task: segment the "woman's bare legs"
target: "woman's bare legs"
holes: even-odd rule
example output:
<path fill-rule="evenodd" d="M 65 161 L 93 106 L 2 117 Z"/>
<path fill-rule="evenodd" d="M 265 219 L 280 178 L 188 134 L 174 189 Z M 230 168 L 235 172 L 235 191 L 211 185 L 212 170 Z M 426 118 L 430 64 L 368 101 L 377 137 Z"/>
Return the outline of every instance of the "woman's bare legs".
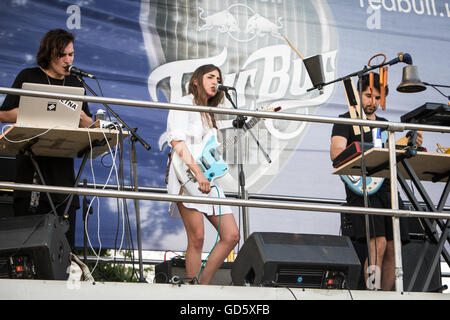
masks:
<path fill-rule="evenodd" d="M 199 281 L 200 284 L 209 284 L 214 275 L 231 251 L 235 247 L 239 240 L 239 232 L 233 214 L 227 214 L 221 216 L 217 215 L 213 216 L 208 216 L 207 218 L 219 233 L 220 239 L 209 256 L 206 264 L 201 274 Z M 204 215 L 195 209 L 186 208 L 183 204 L 177 203 L 186 230 L 188 243 L 186 254 L 186 277 L 196 278 L 199 276 L 201 265 L 201 258 L 204 241 Z M 219 220 L 220 222 L 220 231 L 219 228 Z"/>
<path fill-rule="evenodd" d="M 200 271 L 201 263 L 201 257 L 203 245 L 204 237 L 204 219 L 203 214 L 194 209 L 186 208 L 183 204 L 178 203 L 177 205 L 179 209 L 186 230 L 187 236 L 187 240 L 186 259 L 185 263 L 186 271 L 186 276 L 192 278 L 197 278 Z"/>
<path fill-rule="evenodd" d="M 232 251 L 239 241 L 239 231 L 232 213 L 220 216 L 208 216 L 207 218 L 219 233 L 220 238 L 216 245 L 209 256 L 199 280 L 200 284 L 209 284 L 211 281 L 214 275 L 221 266 L 228 255 Z M 219 218 L 220 222 L 220 231 L 219 228 Z"/>

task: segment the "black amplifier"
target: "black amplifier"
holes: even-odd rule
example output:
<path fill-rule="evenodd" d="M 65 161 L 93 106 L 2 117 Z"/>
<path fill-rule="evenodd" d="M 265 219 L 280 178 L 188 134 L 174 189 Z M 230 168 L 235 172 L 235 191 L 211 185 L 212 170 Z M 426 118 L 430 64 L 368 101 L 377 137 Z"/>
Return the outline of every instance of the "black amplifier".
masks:
<path fill-rule="evenodd" d="M 190 279 L 186 279 L 185 264 L 185 258 L 176 257 L 170 260 L 165 261 L 155 266 L 155 283 L 172 283 L 174 282 L 173 278 L 176 277 L 176 280 L 180 280 L 188 283 Z M 216 273 L 211 281 L 210 285 L 231 285 L 232 283 L 231 274 L 232 262 L 224 262 L 221 267 Z"/>

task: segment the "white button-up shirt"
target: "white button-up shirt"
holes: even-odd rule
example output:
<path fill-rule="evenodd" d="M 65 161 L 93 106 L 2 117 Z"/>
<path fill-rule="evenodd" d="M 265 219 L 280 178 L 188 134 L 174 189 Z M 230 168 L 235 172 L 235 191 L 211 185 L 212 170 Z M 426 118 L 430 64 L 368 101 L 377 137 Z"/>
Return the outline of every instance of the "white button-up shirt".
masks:
<path fill-rule="evenodd" d="M 170 147 L 172 141 L 184 141 L 192 155 L 200 154 L 202 145 L 203 139 L 209 132 L 217 133 L 215 128 L 211 128 L 202 119 L 200 112 L 195 112 L 179 110 L 170 110 L 168 115 L 167 124 L 167 141 Z M 183 203 L 187 208 L 191 208 L 208 215 L 228 214 L 232 213 L 231 207 L 223 205 L 216 205 L 192 203 Z M 169 194 L 180 194 L 180 189 L 184 193 L 175 172 L 173 160 L 169 169 L 167 190 Z M 210 193 L 204 196 L 216 198 L 218 197 L 225 198 L 222 187 L 220 185 L 220 177 L 212 182 L 217 188 L 212 187 Z M 193 95 L 188 95 L 183 97 L 176 103 L 190 105 L 195 105 Z M 180 214 L 175 203 L 171 203 L 169 211 L 170 215 L 174 217 L 180 217 Z"/>

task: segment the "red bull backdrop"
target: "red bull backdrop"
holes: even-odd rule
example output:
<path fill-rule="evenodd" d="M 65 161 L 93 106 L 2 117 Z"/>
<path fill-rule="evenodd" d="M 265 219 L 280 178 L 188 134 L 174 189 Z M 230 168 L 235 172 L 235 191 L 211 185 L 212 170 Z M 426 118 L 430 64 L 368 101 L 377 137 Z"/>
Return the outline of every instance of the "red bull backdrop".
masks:
<path fill-rule="evenodd" d="M 335 117 L 347 111 L 347 102 L 342 83 L 325 86 L 322 92 L 311 90 L 312 82 L 301 59 L 317 55 L 321 57 L 325 80 L 329 81 L 362 69 L 373 55 L 381 53 L 394 60 L 399 52 L 409 53 L 419 70 L 421 79 L 429 83 L 448 84 L 450 41 L 449 29 L 450 9 L 447 0 L 296 0 L 219 0 L 173 1 L 169 0 L 67 1 L 6 0 L 0 3 L 0 86 L 9 87 L 20 69 L 35 66 L 35 57 L 41 37 L 51 28 L 65 28 L 75 35 L 75 66 L 97 76 L 101 88 L 91 79 L 85 80 L 98 93 L 107 97 L 166 102 L 175 102 L 185 94 L 190 75 L 200 65 L 212 63 L 221 68 L 225 85 L 235 87 L 237 108 L 251 110 L 282 106 L 281 112 Z M 267 119 L 259 122 L 252 131 L 270 158 L 270 163 L 249 134 L 243 138 L 243 164 L 247 191 L 251 193 L 338 200 L 345 200 L 344 187 L 339 177 L 333 175 L 329 152 L 331 124 Z M 140 186 L 164 188 L 168 148 L 165 138 L 167 110 L 111 105 L 113 109 L 150 144 L 151 150 L 146 150 L 137 142 L 137 178 Z M 93 247 L 112 248 L 136 247 L 136 218 L 133 200 L 92 199 L 93 212 L 88 219 L 89 242 Z M 289 211 L 249 208 L 249 232 L 262 231 L 301 233 L 340 234 L 340 214 L 334 213 Z M 168 202 L 139 201 L 143 249 L 149 250 L 185 250 L 186 238 L 182 221 L 168 217 Z M 447 99 L 431 88 L 423 92 L 412 94 L 399 93 L 395 89 L 401 81 L 403 64 L 390 66 L 388 81 L 390 88 L 385 111 L 379 111 L 379 115 L 393 121 L 400 122 L 400 116 L 428 102 L 447 103 Z M 111 155 L 103 155 L 87 165 L 82 178 L 99 185 L 117 184 Z M 238 158 L 235 146 L 222 154 L 229 165 L 230 177 L 227 188 L 231 193 L 238 190 Z M 450 148 L 448 136 L 442 134 L 424 133 L 424 146 L 434 152 L 437 143 Z M 124 184 L 132 185 L 129 144 L 124 144 Z M 235 117 L 222 115 L 220 119 L 220 131 L 225 138 L 233 132 L 232 121 Z M 216 236 L 216 231 L 206 225 L 205 251 L 211 249 Z M 77 215 L 77 246 L 83 246 L 83 224 L 81 210 Z M 425 183 L 433 199 L 437 201 L 443 186 L 439 183 Z M 90 110 L 105 109 L 102 105 L 90 103 Z M 235 207 L 236 220 L 242 225 L 239 208 Z"/>

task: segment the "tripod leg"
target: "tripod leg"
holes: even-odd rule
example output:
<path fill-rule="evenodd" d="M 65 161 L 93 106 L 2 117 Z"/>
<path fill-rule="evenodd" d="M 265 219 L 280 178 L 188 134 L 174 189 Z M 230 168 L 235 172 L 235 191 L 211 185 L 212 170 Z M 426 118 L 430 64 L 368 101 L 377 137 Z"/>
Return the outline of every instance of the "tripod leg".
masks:
<path fill-rule="evenodd" d="M 87 151 L 84 155 L 81 165 L 76 178 L 74 187 L 77 187 L 78 184 L 82 173 L 86 164 L 89 153 Z M 68 217 L 68 211 L 74 195 L 73 192 L 71 195 L 70 193 L 64 212 L 64 218 L 67 219 Z"/>
<path fill-rule="evenodd" d="M 29 156 L 37 173 L 40 180 L 43 185 L 45 185 L 46 184 L 43 176 L 41 172 L 38 164 L 34 158 L 34 157 L 31 153 Z M 56 208 L 53 202 L 49 193 L 50 192 L 45 192 L 47 196 L 48 200 L 54 214 L 54 215 L 58 215 L 57 214 Z"/>
<path fill-rule="evenodd" d="M 136 222 L 137 236 L 138 248 L 139 270 L 139 282 L 146 282 L 143 272 L 143 268 L 142 245 L 141 236 L 140 213 L 140 207 L 138 199 L 134 199 L 134 202 L 136 214 Z M 136 156 L 135 140 L 136 139 L 132 138 L 132 162 L 134 182 L 134 191 L 138 193 L 138 185 L 137 176 L 136 161 L 137 163 Z"/>

